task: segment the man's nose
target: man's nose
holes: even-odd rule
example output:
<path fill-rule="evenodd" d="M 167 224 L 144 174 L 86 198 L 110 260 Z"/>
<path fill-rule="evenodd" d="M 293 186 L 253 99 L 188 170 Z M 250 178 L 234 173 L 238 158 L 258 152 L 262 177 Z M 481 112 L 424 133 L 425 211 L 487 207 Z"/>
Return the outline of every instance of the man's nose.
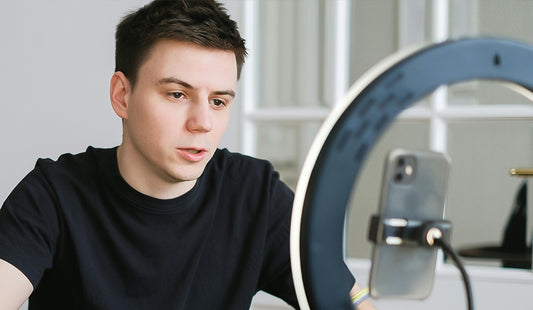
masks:
<path fill-rule="evenodd" d="M 212 130 L 211 108 L 208 100 L 198 100 L 193 102 L 190 106 L 188 118 L 187 123 L 187 129 L 192 132 L 208 132 Z"/>

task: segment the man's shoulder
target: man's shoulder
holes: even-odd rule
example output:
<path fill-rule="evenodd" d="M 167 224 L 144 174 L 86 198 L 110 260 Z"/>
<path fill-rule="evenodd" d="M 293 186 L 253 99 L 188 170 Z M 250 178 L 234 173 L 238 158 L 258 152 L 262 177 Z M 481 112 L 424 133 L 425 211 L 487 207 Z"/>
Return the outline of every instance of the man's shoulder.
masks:
<path fill-rule="evenodd" d="M 54 177 L 64 175 L 72 175 L 94 173 L 101 169 L 103 165 L 108 165 L 113 155 L 111 154 L 116 154 L 116 148 L 102 149 L 104 148 L 96 148 L 89 146 L 85 151 L 78 153 L 65 153 L 60 155 L 57 159 L 47 158 L 39 158 L 36 163 L 34 170 L 47 176 Z"/>
<path fill-rule="evenodd" d="M 216 163 L 223 163 L 233 165 L 243 165 L 260 166 L 264 167 L 265 166 L 272 166 L 268 160 L 262 159 L 248 155 L 242 154 L 243 153 L 229 151 L 229 150 L 225 148 L 223 149 L 218 149 L 215 154 L 213 158 Z"/>
<path fill-rule="evenodd" d="M 116 151 L 116 147 L 114 148 L 96 148 L 89 145 L 86 150 L 82 152 L 76 153 L 64 153 L 60 155 L 55 159 L 49 157 L 47 158 L 42 157 L 37 160 L 37 165 L 51 166 L 58 165 L 69 165 L 79 163 L 83 163 L 88 161 L 97 160 L 105 156 L 109 156 L 110 152 Z"/>
<path fill-rule="evenodd" d="M 263 176 L 272 174 L 274 171 L 272 164 L 267 160 L 254 157 L 236 152 L 232 152 L 226 149 L 218 149 L 212 159 L 211 168 L 217 171 L 224 171 L 232 174 L 245 175 Z"/>

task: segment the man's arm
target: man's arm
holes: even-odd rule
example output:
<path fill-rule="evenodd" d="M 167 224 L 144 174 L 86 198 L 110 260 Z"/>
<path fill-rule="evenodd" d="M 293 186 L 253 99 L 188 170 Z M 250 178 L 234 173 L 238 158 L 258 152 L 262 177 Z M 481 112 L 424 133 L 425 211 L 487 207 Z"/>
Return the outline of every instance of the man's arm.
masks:
<path fill-rule="evenodd" d="M 4 260 L 0 259 L 0 310 L 18 310 L 29 297 L 33 290 L 33 286 L 26 276 L 18 269 Z"/>

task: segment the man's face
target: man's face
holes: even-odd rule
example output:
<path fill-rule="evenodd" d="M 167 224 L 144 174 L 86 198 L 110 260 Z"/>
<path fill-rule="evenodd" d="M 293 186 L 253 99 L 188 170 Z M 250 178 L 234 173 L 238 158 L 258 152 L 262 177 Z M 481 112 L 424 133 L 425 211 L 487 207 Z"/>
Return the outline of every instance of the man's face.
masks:
<path fill-rule="evenodd" d="M 189 43 L 165 40 L 157 43 L 152 49 L 147 59 L 139 69 L 137 81 L 133 89 L 126 97 L 128 103 L 127 116 L 124 120 L 124 138 L 122 148 L 144 176 L 157 182 L 163 181 L 169 184 L 184 181 L 194 181 L 201 175 L 206 165 L 216 150 L 229 121 L 231 103 L 235 94 L 237 78 L 237 67 L 234 53 L 215 49 L 210 49 Z"/>

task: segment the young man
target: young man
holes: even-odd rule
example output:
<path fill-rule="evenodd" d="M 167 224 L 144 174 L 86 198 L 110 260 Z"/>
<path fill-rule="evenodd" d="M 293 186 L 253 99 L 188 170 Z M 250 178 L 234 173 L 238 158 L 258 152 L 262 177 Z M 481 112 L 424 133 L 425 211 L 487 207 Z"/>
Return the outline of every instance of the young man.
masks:
<path fill-rule="evenodd" d="M 64 154 L 55 161 L 39 159 L 33 170 L 17 185 L 0 210 L 0 309 L 17 309 L 29 296 L 31 309 L 248 309 L 253 296 L 259 289 L 271 293 L 298 308 L 291 277 L 289 258 L 289 225 L 293 194 L 281 181 L 268 162 L 217 149 L 229 120 L 229 113 L 246 52 L 244 43 L 234 23 L 220 5 L 210 0 L 156 0 L 121 20 L 116 33 L 116 71 L 111 79 L 110 94 L 112 107 L 123 123 L 123 140 L 119 147 L 108 149 L 88 148 L 83 154 Z"/>

